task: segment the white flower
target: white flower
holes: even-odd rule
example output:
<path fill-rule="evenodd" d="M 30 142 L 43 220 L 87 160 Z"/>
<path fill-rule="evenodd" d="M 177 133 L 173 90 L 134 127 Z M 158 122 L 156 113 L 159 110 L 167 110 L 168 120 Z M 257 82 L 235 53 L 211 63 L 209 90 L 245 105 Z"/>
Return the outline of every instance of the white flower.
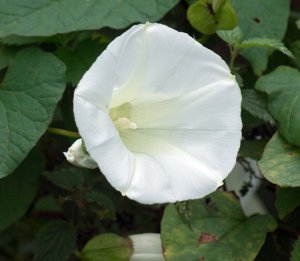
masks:
<path fill-rule="evenodd" d="M 64 152 L 64 154 L 67 160 L 72 164 L 79 167 L 83 167 L 91 169 L 94 169 L 98 167 L 97 164 L 91 157 L 87 152 L 83 144 L 82 139 L 77 139 L 68 150 L 67 152 Z"/>
<path fill-rule="evenodd" d="M 197 42 L 187 34 L 178 32 L 164 25 L 148 23 L 134 26 L 113 41 L 109 45 L 83 77 L 77 87 L 74 96 L 74 113 L 79 132 L 85 143 L 87 150 L 111 184 L 124 195 L 139 202 L 148 204 L 180 201 L 202 197 L 216 190 L 234 166 L 241 136 L 241 121 L 240 112 L 241 94 L 238 86 L 226 63 L 217 55 Z"/>
<path fill-rule="evenodd" d="M 164 261 L 163 251 L 162 248 L 160 234 L 150 233 L 146 233 L 144 234 L 138 234 L 129 236 L 132 242 L 133 248 L 133 253 L 130 259 L 130 261 Z"/>

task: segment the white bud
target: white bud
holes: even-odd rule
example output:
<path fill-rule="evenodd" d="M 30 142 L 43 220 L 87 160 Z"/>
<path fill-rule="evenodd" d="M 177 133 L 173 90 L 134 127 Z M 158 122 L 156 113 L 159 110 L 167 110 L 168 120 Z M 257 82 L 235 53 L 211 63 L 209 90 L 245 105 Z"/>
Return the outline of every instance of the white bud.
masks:
<path fill-rule="evenodd" d="M 79 167 L 83 167 L 91 169 L 99 168 L 97 164 L 88 153 L 85 148 L 83 143 L 82 139 L 77 139 L 68 150 L 67 152 L 64 152 L 65 158 L 66 156 L 67 161 L 74 165 Z"/>

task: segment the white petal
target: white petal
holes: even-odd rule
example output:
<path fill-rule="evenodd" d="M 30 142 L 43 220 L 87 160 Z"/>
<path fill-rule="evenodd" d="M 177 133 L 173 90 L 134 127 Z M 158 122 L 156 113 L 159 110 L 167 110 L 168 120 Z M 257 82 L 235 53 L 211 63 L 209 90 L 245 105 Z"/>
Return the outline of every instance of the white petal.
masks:
<path fill-rule="evenodd" d="M 111 53 L 116 57 L 117 65 L 116 69 L 119 89 L 113 97 L 112 106 L 116 106 L 126 101 L 133 100 L 138 97 L 143 97 L 148 94 L 155 93 L 170 95 L 179 95 L 202 87 L 229 77 L 230 73 L 227 66 L 223 60 L 217 55 L 197 42 L 191 37 L 184 33 L 180 33 L 166 26 L 159 24 L 148 24 L 134 27 L 134 40 L 131 39 L 132 35 L 128 33 L 124 38 L 117 39 L 108 48 Z"/>
<path fill-rule="evenodd" d="M 93 159 L 97 162 L 99 167 L 109 181 L 117 190 L 121 191 L 125 190 L 128 185 L 128 180 L 131 175 L 132 158 L 130 153 L 122 142 L 118 133 L 107 113 L 101 110 L 93 104 L 79 96 L 74 95 L 74 110 L 76 122 L 79 129 L 80 134 L 84 140 L 86 148 Z"/>
<path fill-rule="evenodd" d="M 150 204 L 154 202 L 158 203 L 179 201 L 198 198 L 206 195 L 213 191 L 222 184 L 222 178 L 221 174 L 205 162 L 205 158 L 196 158 L 188 152 L 181 149 L 172 143 L 165 141 L 163 136 L 159 137 L 154 137 L 154 135 L 145 135 L 141 132 L 126 131 L 122 133 L 122 138 L 129 149 L 135 153 L 135 171 L 133 174 L 130 185 L 125 193 L 128 197 L 136 200 L 142 203 Z"/>

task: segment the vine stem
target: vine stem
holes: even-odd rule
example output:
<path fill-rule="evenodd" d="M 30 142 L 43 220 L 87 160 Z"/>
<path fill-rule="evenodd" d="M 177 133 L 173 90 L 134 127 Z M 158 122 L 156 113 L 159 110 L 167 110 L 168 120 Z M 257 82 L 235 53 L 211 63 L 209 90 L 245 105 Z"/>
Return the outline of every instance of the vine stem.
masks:
<path fill-rule="evenodd" d="M 234 64 L 238 54 L 238 49 L 234 47 L 231 47 L 230 45 L 230 51 L 231 57 L 229 65 L 229 67 L 232 73 L 233 71 L 234 73 Z"/>
<path fill-rule="evenodd" d="M 79 133 L 75 132 L 62 129 L 58 128 L 51 128 L 51 127 L 47 129 L 47 133 L 48 131 L 49 133 L 58 135 L 67 137 L 72 138 L 80 138 L 80 137 Z"/>

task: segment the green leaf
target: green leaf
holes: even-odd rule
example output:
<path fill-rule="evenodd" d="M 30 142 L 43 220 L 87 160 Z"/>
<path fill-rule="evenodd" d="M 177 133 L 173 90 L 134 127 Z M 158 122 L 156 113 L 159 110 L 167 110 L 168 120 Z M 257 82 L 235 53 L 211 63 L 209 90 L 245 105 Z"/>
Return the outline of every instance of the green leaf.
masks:
<path fill-rule="evenodd" d="M 264 242 L 267 232 L 273 231 L 276 227 L 276 222 L 272 217 L 267 215 L 261 216 L 257 215 L 246 219 L 243 213 L 238 200 L 233 194 L 223 192 L 216 192 L 203 199 L 191 201 L 191 210 L 190 227 L 183 222 L 174 204 L 170 204 L 166 209 L 163 218 L 161 226 L 161 233 L 164 252 L 167 261 L 198 260 L 213 261 L 217 260 L 228 261 L 236 260 L 253 261 Z"/>
<path fill-rule="evenodd" d="M 300 237 L 298 237 L 298 238 L 295 242 L 293 250 L 291 254 L 291 258 L 290 261 L 299 261 L 300 259 Z"/>
<path fill-rule="evenodd" d="M 300 112 L 300 72 L 296 69 L 290 67 L 284 66 L 280 66 L 272 72 L 258 79 L 256 83 L 255 88 L 260 91 L 266 92 L 268 95 L 268 107 L 269 111 L 275 120 L 278 126 L 279 132 L 286 139 L 288 143 L 294 144 L 300 146 L 300 122 L 299 118 Z"/>
<path fill-rule="evenodd" d="M 34 198 L 39 188 L 39 175 L 43 168 L 43 159 L 40 152 L 33 150 L 16 170 L 8 177 L 0 179 L 0 207 L 1 211 L 0 220 L 0 231 L 12 224 L 17 220 L 24 215 Z"/>
<path fill-rule="evenodd" d="M 51 171 L 43 172 L 43 176 L 55 185 L 64 189 L 67 190 L 71 191 L 82 186 L 84 182 L 84 175 L 89 173 L 90 171 L 86 169 L 70 166 L 65 166 L 53 171 Z"/>
<path fill-rule="evenodd" d="M 50 121 L 57 103 L 61 97 L 65 87 L 64 73 L 65 69 L 64 65 L 53 55 L 42 51 L 38 49 L 25 49 L 15 55 L 13 63 L 9 67 L 4 79 L 0 86 L 0 116 L 1 120 L 0 127 L 0 178 L 7 176 L 15 169 L 26 156 L 30 150 L 37 142 L 40 137 L 45 131 Z"/>
<path fill-rule="evenodd" d="M 243 96 L 242 103 L 242 108 L 249 112 L 252 115 L 258 118 L 271 123 L 274 123 L 274 121 L 267 109 L 267 99 L 260 93 L 252 89 L 243 89 L 242 92 L 242 98 Z"/>
<path fill-rule="evenodd" d="M 96 42 L 90 41 L 85 41 L 77 45 L 75 49 L 71 50 L 70 48 L 62 47 L 59 48 L 56 53 L 58 57 L 65 63 L 67 68 L 66 75 L 67 82 L 71 82 L 73 86 L 77 85 L 79 81 L 82 77 L 85 72 L 89 69 L 92 64 L 105 48 L 107 44 L 101 44 Z"/>
<path fill-rule="evenodd" d="M 132 254 L 131 242 L 129 239 L 123 238 L 117 235 L 113 234 L 102 234 L 93 238 L 87 242 L 82 251 L 82 259 L 85 261 L 125 261 L 129 260 Z"/>
<path fill-rule="evenodd" d="M 249 157 L 258 160 L 260 159 L 262 155 L 267 142 L 266 140 L 242 140 L 238 155 L 244 157 Z"/>
<path fill-rule="evenodd" d="M 279 188 L 279 186 L 276 190 L 276 199 L 275 204 L 277 211 L 278 209 L 279 218 L 282 219 L 299 205 L 300 205 L 300 188 Z"/>
<path fill-rule="evenodd" d="M 294 57 L 290 50 L 280 41 L 275 39 L 263 38 L 250 38 L 252 39 L 245 40 L 240 43 L 239 47 L 241 48 L 258 47 L 269 48 L 277 50 L 290 57 L 290 58 L 294 58 Z"/>
<path fill-rule="evenodd" d="M 153 22 L 158 20 L 164 16 L 166 12 L 172 8 L 177 4 L 178 0 L 146 0 L 148 1 L 132 0 L 117 1 L 95 0 L 82 1 L 72 0 L 57 0 L 53 1 L 43 0 L 27 0 L 26 5 L 18 0 L 4 0 L 0 2 L 0 38 L 11 35 L 30 36 L 46 36 L 74 31 L 84 30 L 99 29 L 106 26 L 114 28 L 123 28 L 134 22 Z"/>
<path fill-rule="evenodd" d="M 269 180 L 269 181 L 282 187 L 295 187 L 300 186 L 300 177 L 299 173 L 300 167 L 300 148 L 289 144 L 277 133 L 272 138 L 267 145 L 264 151 L 263 155 L 261 159 L 258 163 L 259 168 L 265 178 Z"/>
<path fill-rule="evenodd" d="M 242 38 L 242 33 L 239 27 L 235 27 L 234 29 L 230 30 L 221 30 L 217 31 L 218 36 L 223 40 L 230 45 L 234 46 L 239 44 Z"/>
<path fill-rule="evenodd" d="M 35 241 L 35 246 L 34 261 L 66 261 L 72 252 L 76 247 L 76 229 L 70 224 L 62 220 L 52 221 L 54 222 L 49 223 L 40 230 L 37 235 Z"/>
<path fill-rule="evenodd" d="M 237 22 L 236 14 L 229 0 L 199 0 L 188 7 L 187 18 L 191 25 L 197 30 L 202 33 L 207 35 L 215 33 L 218 30 L 225 30 L 232 29 L 236 26 Z"/>
<path fill-rule="evenodd" d="M 290 0 L 263 0 L 265 1 L 257 0 L 232 0 L 232 3 L 238 15 L 238 24 L 244 36 L 244 40 L 261 37 L 266 38 L 274 39 L 281 41 L 285 35 L 289 15 L 290 5 Z M 241 54 L 250 62 L 254 71 L 258 76 L 267 68 L 268 58 L 272 51 L 268 49 L 253 47 L 242 50 Z"/>

